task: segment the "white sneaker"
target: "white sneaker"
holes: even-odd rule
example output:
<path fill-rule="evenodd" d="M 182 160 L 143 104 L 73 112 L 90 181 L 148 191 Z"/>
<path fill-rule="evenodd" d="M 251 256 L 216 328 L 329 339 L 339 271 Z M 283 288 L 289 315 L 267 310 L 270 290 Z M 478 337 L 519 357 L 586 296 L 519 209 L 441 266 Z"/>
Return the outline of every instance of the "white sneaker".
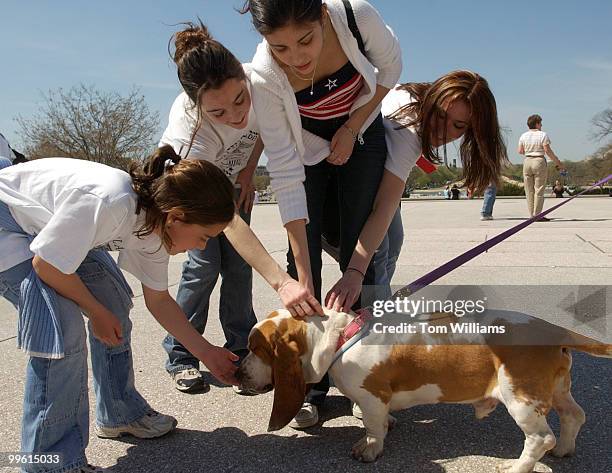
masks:
<path fill-rule="evenodd" d="M 482 215 L 480 219 L 482 221 L 493 220 L 493 217 L 489 215 Z"/>
<path fill-rule="evenodd" d="M 205 382 L 199 369 L 193 368 L 190 368 L 178 371 L 171 374 L 174 381 L 176 389 L 182 392 L 188 393 L 192 393 L 204 391 L 210 389 L 209 384 Z"/>
<path fill-rule="evenodd" d="M 105 468 L 93 466 L 94 465 L 87 464 L 87 465 L 74 469 L 68 471 L 67 473 L 113 473 L 113 470 L 109 468 Z"/>
<path fill-rule="evenodd" d="M 132 435 L 139 438 L 147 439 L 160 437 L 175 429 L 177 425 L 177 420 L 171 416 L 159 413 L 151 409 L 142 418 L 124 426 L 114 427 L 103 427 L 96 423 L 94 429 L 97 436 L 101 438 L 118 438 L 125 434 Z"/>
<path fill-rule="evenodd" d="M 361 409 L 359 405 L 358 404 L 353 402 L 352 405 L 352 414 L 355 418 L 359 419 L 363 419 L 363 414 Z"/>
<path fill-rule="evenodd" d="M 303 429 L 314 426 L 318 423 L 319 419 L 318 410 L 317 406 L 307 402 L 304 402 L 299 412 L 289 424 L 290 427 L 296 429 Z"/>

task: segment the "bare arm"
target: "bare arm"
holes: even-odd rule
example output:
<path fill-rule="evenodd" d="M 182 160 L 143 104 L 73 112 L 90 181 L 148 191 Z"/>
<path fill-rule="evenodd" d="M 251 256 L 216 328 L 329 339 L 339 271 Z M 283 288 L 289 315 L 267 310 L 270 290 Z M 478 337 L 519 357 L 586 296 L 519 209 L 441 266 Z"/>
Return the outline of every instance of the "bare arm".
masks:
<path fill-rule="evenodd" d="M 187 317 L 167 291 L 157 291 L 142 285 L 143 293 L 146 306 L 158 323 L 184 345 L 186 349 L 204 363 L 215 377 L 227 384 L 237 384 L 234 375 L 236 368 L 233 362 L 240 358 L 224 348 L 214 346 L 201 336 L 189 322 Z"/>
<path fill-rule="evenodd" d="M 278 292 L 285 307 L 294 313 L 294 306 L 300 305 L 301 309 L 297 309 L 297 315 L 311 315 L 315 313 L 322 314 L 322 308 L 305 284 L 300 280 L 304 287 L 292 279 L 276 262 L 266 250 L 247 224 L 236 214 L 233 220 L 224 231 L 224 233 L 232 245 L 245 260 L 251 266 Z M 304 243 L 305 241 L 305 230 L 304 232 Z"/>
<path fill-rule="evenodd" d="M 524 146 L 522 142 L 519 142 L 518 149 L 518 154 L 524 155 L 525 153 Z"/>
<path fill-rule="evenodd" d="M 54 266 L 48 263 L 38 256 L 34 256 L 32 263 L 33 268 L 41 280 L 62 296 L 75 302 L 88 317 L 91 322 L 94 336 L 107 345 L 117 345 L 122 343 L 122 332 L 121 325 L 117 317 L 111 312 L 99 301 L 95 298 L 80 278 L 76 273 L 68 274 L 63 273 Z"/>
<path fill-rule="evenodd" d="M 564 169 L 563 165 L 551 148 L 550 144 L 546 144 L 543 146 L 546 154 L 549 157 L 554 161 L 557 168 L 558 169 Z"/>
<path fill-rule="evenodd" d="M 362 287 L 363 277 L 374 254 L 384 238 L 398 206 L 405 187 L 405 183 L 389 171 L 385 170 L 374 204 L 373 209 L 360 234 L 357 244 L 345 273 L 327 294 L 325 299 L 326 307 L 341 311 L 348 311 L 352 306 L 359 296 Z"/>

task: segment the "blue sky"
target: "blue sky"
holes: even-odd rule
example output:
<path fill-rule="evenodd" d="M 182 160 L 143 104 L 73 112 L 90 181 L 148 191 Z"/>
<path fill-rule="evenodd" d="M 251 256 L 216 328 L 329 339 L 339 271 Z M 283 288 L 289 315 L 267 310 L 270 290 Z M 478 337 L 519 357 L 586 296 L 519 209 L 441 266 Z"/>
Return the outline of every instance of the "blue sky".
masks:
<path fill-rule="evenodd" d="M 483 1 L 429 0 L 425 2 L 402 0 L 371 0 L 399 37 L 402 45 L 404 66 L 401 81 L 430 81 L 451 70 L 461 68 L 471 69 L 486 77 L 497 99 L 501 124 L 508 129 L 506 136 L 512 162 L 520 162 L 516 149 L 516 140 L 526 128 L 526 117 L 535 112 L 543 116 L 543 128 L 550 134 L 553 148 L 561 159 L 581 159 L 601 146 L 589 138 L 591 117 L 612 104 L 612 2 L 608 0 Z M 49 2 L 26 0 L 3 0 L 0 33 L 0 131 L 18 148 L 20 144 L 14 117 L 32 115 L 41 99 L 41 93 L 59 87 L 68 88 L 81 82 L 94 85 L 99 89 L 126 93 L 134 86 L 140 87 L 151 109 L 159 111 L 163 128 L 172 101 L 180 89 L 174 67 L 167 53 L 167 40 L 177 28 L 174 24 L 200 16 L 215 36 L 244 61 L 249 61 L 260 38 L 251 26 L 249 17 L 239 15 L 233 8 L 242 5 L 242 0 L 118 1 L 92 2 L 69 0 Z"/>

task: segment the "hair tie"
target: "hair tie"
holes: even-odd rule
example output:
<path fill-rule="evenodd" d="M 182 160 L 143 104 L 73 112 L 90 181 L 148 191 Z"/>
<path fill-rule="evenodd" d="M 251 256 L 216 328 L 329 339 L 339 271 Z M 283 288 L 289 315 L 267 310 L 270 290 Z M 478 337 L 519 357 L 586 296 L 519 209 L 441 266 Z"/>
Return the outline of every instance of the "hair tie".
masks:
<path fill-rule="evenodd" d="M 171 169 L 176 163 L 171 160 L 172 159 L 167 159 L 164 163 L 164 169 L 167 170 Z"/>

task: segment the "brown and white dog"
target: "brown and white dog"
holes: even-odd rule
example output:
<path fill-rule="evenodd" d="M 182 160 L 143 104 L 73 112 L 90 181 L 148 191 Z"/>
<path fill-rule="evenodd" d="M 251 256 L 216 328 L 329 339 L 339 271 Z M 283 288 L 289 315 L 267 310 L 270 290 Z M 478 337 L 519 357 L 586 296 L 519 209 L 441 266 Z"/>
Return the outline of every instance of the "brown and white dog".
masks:
<path fill-rule="evenodd" d="M 574 453 L 576 437 L 585 420 L 585 413 L 570 394 L 571 349 L 576 349 L 597 356 L 612 357 L 612 345 L 571 343 L 590 340 L 567 331 L 569 343 L 555 346 L 525 346 L 474 344 L 473 335 L 468 344 L 461 344 L 461 335 L 453 340 L 428 339 L 428 335 L 414 335 L 414 344 L 390 345 L 368 345 L 362 339 L 347 351 L 332 365 L 338 339 L 343 329 L 354 317 L 350 314 L 326 311 L 326 316 L 296 320 L 284 309 L 272 313 L 252 329 L 249 339 L 250 352 L 241 365 L 237 374 L 242 388 L 262 393 L 275 389 L 274 400 L 268 431 L 283 429 L 299 411 L 309 384 L 318 382 L 328 370 L 339 390 L 361 407 L 366 435 L 352 447 L 352 455 L 357 459 L 368 462 L 376 460 L 382 453 L 385 436 L 394 421 L 388 412 L 423 404 L 448 403 L 469 403 L 474 405 L 476 418 L 486 417 L 501 401 L 525 434 L 524 448 L 519 459 L 506 462 L 498 467 L 498 472 L 529 473 L 548 450 L 560 457 Z M 505 320 L 514 327 L 522 325 L 526 333 L 538 335 L 538 320 L 525 316 L 523 320 Z M 558 442 L 545 419 L 551 407 L 557 411 L 562 426 Z M 458 321 L 455 317 L 444 313 L 442 317 L 433 317 L 430 322 L 439 325 Z M 497 315 L 495 321 L 489 320 L 483 323 L 505 323 Z"/>

